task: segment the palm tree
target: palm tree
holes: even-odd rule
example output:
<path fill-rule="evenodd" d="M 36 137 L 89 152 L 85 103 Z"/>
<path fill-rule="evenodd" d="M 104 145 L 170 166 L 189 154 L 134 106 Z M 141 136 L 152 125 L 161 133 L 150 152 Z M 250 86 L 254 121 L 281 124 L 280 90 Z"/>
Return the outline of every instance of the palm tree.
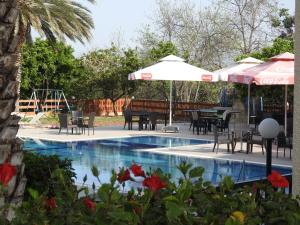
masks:
<path fill-rule="evenodd" d="M 22 147 L 22 141 L 15 138 L 18 131 L 20 117 L 10 114 L 14 111 L 16 101 L 18 98 L 18 88 L 19 84 L 18 77 L 20 70 L 21 48 L 26 39 L 30 37 L 31 28 L 33 28 L 50 40 L 54 41 L 58 39 L 62 40 L 66 37 L 72 40 L 78 40 L 82 42 L 91 38 L 91 31 L 93 24 L 89 10 L 77 2 L 70 0 L 1 0 L 0 3 L 0 183 L 4 186 L 7 191 L 0 193 L 0 208 L 4 203 L 13 204 L 19 204 L 22 200 L 26 182 L 24 175 L 24 165 L 22 161 L 23 156 Z M 13 210 L 9 209 L 2 213 L 10 220 L 13 215 Z M 93 3 L 95 0 L 86 0 Z"/>

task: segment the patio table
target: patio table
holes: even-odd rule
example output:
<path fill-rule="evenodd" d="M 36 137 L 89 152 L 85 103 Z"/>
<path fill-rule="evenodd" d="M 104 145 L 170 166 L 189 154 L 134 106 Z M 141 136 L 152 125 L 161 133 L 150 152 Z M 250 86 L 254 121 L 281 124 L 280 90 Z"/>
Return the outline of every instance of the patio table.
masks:
<path fill-rule="evenodd" d="M 132 117 L 137 117 L 135 116 L 139 117 L 138 123 L 139 125 L 139 130 L 142 130 L 143 128 L 143 122 L 148 120 L 149 118 L 150 113 L 145 111 L 132 111 L 131 114 Z"/>
<path fill-rule="evenodd" d="M 198 119 L 199 121 L 201 120 L 205 122 L 206 126 L 205 126 L 203 134 L 207 134 L 207 131 L 211 131 L 211 127 L 210 127 L 212 123 L 214 123 L 221 118 L 217 116 L 203 116 L 199 115 Z M 199 131 L 199 126 L 197 126 L 197 133 L 199 136 L 200 129 Z"/>
<path fill-rule="evenodd" d="M 138 111 L 132 111 L 131 114 L 131 116 L 138 116 L 139 118 L 139 130 L 142 130 L 143 128 L 143 121 L 149 121 L 150 116 L 153 112 L 154 113 L 159 117 L 159 116 L 163 117 L 165 126 L 167 125 L 167 113 L 157 112 Z"/>

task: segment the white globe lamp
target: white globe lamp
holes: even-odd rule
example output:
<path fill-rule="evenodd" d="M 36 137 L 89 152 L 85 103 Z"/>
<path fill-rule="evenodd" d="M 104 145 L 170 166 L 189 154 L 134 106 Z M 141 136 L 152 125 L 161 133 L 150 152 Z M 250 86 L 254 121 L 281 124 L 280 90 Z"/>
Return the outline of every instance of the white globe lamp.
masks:
<path fill-rule="evenodd" d="M 266 176 L 270 175 L 272 171 L 272 140 L 278 135 L 279 131 L 279 125 L 277 121 L 271 118 L 266 118 L 268 119 L 264 119 L 259 125 L 258 128 L 259 132 L 265 141 L 266 143 Z"/>

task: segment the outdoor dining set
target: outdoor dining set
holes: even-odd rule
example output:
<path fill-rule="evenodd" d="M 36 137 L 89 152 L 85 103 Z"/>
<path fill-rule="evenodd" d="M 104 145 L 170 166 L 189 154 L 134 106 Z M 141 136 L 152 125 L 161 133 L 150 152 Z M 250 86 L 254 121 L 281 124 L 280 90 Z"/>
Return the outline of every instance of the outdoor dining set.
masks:
<path fill-rule="evenodd" d="M 125 109 L 123 113 L 125 121 L 124 124 L 124 130 L 127 124 L 128 128 L 128 130 L 132 130 L 133 123 L 137 123 L 138 125 L 138 129 L 141 130 L 146 129 L 152 130 L 156 130 L 157 128 L 157 123 L 159 119 L 163 119 L 166 126 L 167 120 L 167 118 L 165 113 L 153 112 L 148 112 L 143 110 L 141 111 L 133 111 L 129 109 Z"/>
<path fill-rule="evenodd" d="M 185 117 L 185 122 L 188 118 L 190 122 L 189 128 L 193 134 L 200 135 L 212 135 L 214 144 L 213 149 L 217 154 L 219 150 L 219 145 L 223 144 L 227 144 L 227 151 L 232 153 L 239 152 L 244 152 L 248 154 L 253 152 L 253 146 L 255 145 L 260 147 L 263 155 L 265 151 L 265 141 L 258 131 L 258 117 L 253 124 L 247 124 L 247 120 L 242 122 L 238 119 L 242 112 L 231 107 L 224 107 L 216 106 L 218 107 L 195 109 L 187 109 L 183 110 Z M 167 113 L 151 112 L 144 110 L 138 111 L 134 111 L 128 108 L 123 112 L 125 122 L 123 128 L 133 129 L 133 124 L 137 124 L 138 130 L 157 130 L 157 124 L 160 122 L 167 126 Z M 289 125 L 288 133 L 280 132 L 277 138 L 274 142 L 277 150 L 276 155 L 278 157 L 280 147 L 284 150 L 283 155 L 286 156 L 286 150 L 289 150 L 289 156 L 291 159 L 292 141 L 292 127 Z M 264 114 L 261 119 L 271 116 L 268 114 Z M 243 145 L 245 145 L 246 149 L 243 149 Z"/>
<path fill-rule="evenodd" d="M 66 129 L 68 134 L 70 129 L 73 135 L 75 129 L 76 132 L 74 133 L 79 134 L 85 134 L 85 130 L 87 129 L 89 136 L 89 129 L 92 129 L 94 135 L 94 128 L 95 112 L 89 113 L 88 117 L 84 117 L 83 112 L 81 111 L 71 111 L 71 115 L 70 115 L 66 113 L 62 113 L 58 114 L 59 122 L 59 134 L 60 134 L 62 129 Z"/>
<path fill-rule="evenodd" d="M 239 152 L 243 151 L 247 154 L 253 152 L 253 145 L 259 145 L 264 155 L 265 141 L 259 133 L 257 124 L 255 123 L 251 125 L 247 124 L 237 123 L 235 118 L 238 117 L 241 112 L 228 107 L 216 107 L 209 109 L 199 109 L 185 110 L 185 112 L 190 114 L 190 129 L 192 129 L 194 135 L 196 129 L 198 136 L 202 131 L 204 135 L 212 132 L 214 139 L 214 144 L 213 151 L 218 152 L 220 144 L 227 144 L 227 151 L 234 153 L 237 148 L 237 143 L 240 142 L 241 146 L 238 150 Z M 285 157 L 287 148 L 290 152 L 289 156 L 291 159 L 292 141 L 292 126 L 288 125 L 289 129 L 286 135 L 282 130 L 274 142 L 276 144 L 277 148 L 276 156 L 278 157 L 279 148 L 283 148 Z M 247 144 L 246 145 L 246 150 L 243 150 L 243 143 Z"/>

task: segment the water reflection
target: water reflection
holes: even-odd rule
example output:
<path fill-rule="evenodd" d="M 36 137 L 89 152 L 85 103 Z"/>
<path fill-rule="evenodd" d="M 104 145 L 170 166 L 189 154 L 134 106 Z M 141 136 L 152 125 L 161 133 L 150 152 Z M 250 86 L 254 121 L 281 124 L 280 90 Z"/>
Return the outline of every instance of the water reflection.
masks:
<path fill-rule="evenodd" d="M 265 174 L 265 167 L 261 165 L 248 163 L 244 165 L 242 162 L 223 160 L 192 158 L 170 155 L 156 154 L 147 152 L 135 151 L 138 149 L 143 149 L 155 146 L 167 146 L 185 143 L 186 139 L 176 139 L 170 142 L 170 138 L 166 140 L 161 137 L 157 138 L 151 137 L 147 137 L 143 139 L 134 136 L 134 138 L 116 139 L 66 143 L 52 142 L 46 141 L 38 142 L 31 140 L 25 141 L 25 149 L 47 155 L 52 155 L 56 154 L 63 158 L 68 158 L 72 160 L 72 164 L 77 176 L 77 183 L 81 183 L 85 173 L 88 177 L 88 184 L 91 185 L 94 181 L 97 185 L 97 181 L 93 176 L 90 169 L 93 164 L 100 170 L 100 178 L 102 182 L 109 182 L 110 176 L 112 170 L 117 170 L 121 167 L 130 167 L 133 162 L 142 165 L 145 171 L 149 171 L 158 168 L 162 169 L 165 173 L 169 173 L 174 181 L 178 180 L 181 176 L 180 172 L 176 168 L 183 160 L 196 166 L 205 167 L 204 180 L 210 181 L 215 184 L 219 183 L 225 176 L 230 176 L 236 181 L 242 181 L 263 178 Z M 287 168 L 274 168 L 281 173 L 289 173 L 292 171 Z M 129 182 L 129 186 L 136 187 L 140 185 L 133 182 Z"/>

